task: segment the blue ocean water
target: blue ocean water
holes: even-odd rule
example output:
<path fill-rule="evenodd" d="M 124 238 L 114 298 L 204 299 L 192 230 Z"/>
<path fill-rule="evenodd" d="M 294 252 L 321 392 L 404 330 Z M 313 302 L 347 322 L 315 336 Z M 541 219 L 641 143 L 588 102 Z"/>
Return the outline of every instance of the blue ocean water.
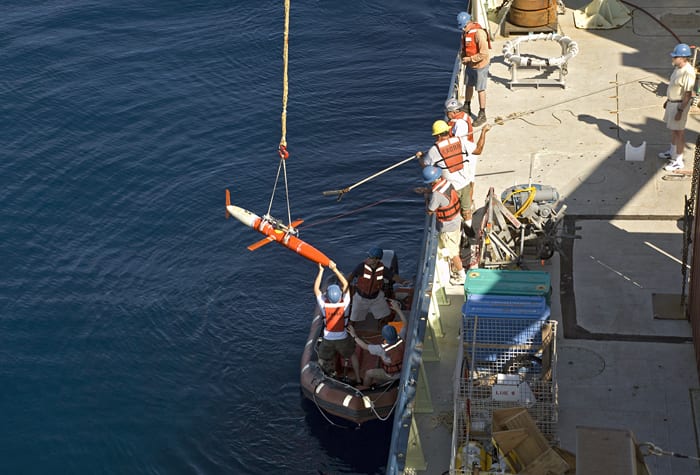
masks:
<path fill-rule="evenodd" d="M 261 237 L 235 220 L 224 220 L 224 190 L 229 187 L 235 203 L 262 215 L 267 211 L 277 170 L 282 88 L 283 2 L 264 0 L 231 2 L 74 0 L 27 2 L 8 0 L 0 17 L 0 108 L 2 112 L 0 178 L 0 260 L 0 473 L 162 473 L 382 473 L 391 427 L 373 423 L 359 430 L 332 427 L 299 392 L 299 363 L 314 305 L 311 288 L 317 267 L 275 244 L 251 253 L 244 247 Z M 430 145 L 430 123 L 440 117 L 458 39 L 453 23 L 462 1 L 291 1 L 287 171 L 292 218 L 305 218 L 300 236 L 326 253 L 347 273 L 374 243 L 397 250 L 402 275 L 413 276 L 423 220 L 423 200 L 410 191 L 419 181 L 418 166 L 410 163 L 355 189 L 339 202 L 321 192 L 347 186 Z M 287 219 L 283 187 L 277 188 L 271 214 Z"/>

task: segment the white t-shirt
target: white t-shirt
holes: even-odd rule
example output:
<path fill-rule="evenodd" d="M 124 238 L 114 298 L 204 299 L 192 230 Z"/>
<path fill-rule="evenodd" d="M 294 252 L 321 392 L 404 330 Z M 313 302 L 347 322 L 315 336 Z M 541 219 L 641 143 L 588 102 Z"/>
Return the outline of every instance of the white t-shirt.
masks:
<path fill-rule="evenodd" d="M 466 137 L 469 133 L 469 127 L 467 121 L 464 119 L 453 119 L 454 123 L 452 132 L 454 136 L 461 137 Z"/>
<path fill-rule="evenodd" d="M 436 145 L 432 146 L 424 157 L 423 162 L 424 166 L 436 165 L 442 169 L 442 175 L 456 190 L 460 190 L 470 183 L 474 181 L 477 156 L 472 154 L 477 146 L 465 137 L 460 137 L 462 148 L 463 169 L 453 173 L 447 170 L 443 159 L 438 150 Z"/>
<path fill-rule="evenodd" d="M 328 340 L 341 340 L 347 337 L 347 332 L 344 328 L 341 332 L 333 332 L 327 331 L 324 326 L 324 338 Z M 316 297 L 317 303 L 321 310 L 321 314 L 325 319 L 325 306 L 326 302 L 323 294 Z M 343 305 L 345 310 L 345 314 L 347 314 L 347 310 L 350 303 L 350 295 L 349 291 L 346 291 L 343 296 L 341 302 Z"/>
<path fill-rule="evenodd" d="M 444 221 L 436 220 L 436 230 L 439 232 L 453 232 L 461 229 L 462 218 L 460 213 L 457 213 L 455 217 L 448 221 Z M 434 211 L 441 207 L 449 205 L 450 201 L 448 197 L 438 192 L 432 192 L 427 207 L 429 211 Z"/>
<path fill-rule="evenodd" d="M 695 70 L 689 62 L 681 68 L 674 68 L 670 78 L 667 95 L 667 99 L 671 101 L 676 101 L 681 100 L 686 92 L 692 91 L 695 81 Z"/>

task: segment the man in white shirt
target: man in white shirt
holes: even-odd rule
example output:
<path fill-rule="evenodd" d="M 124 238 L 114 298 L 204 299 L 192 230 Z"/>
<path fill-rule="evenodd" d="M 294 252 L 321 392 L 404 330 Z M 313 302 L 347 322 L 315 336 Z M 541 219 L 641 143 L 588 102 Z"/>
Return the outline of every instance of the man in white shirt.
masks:
<path fill-rule="evenodd" d="M 341 286 L 335 284 L 329 285 L 325 296 L 320 287 L 324 269 L 322 265 L 318 265 L 319 270 L 314 283 L 314 294 L 322 316 L 324 320 L 323 337 L 318 349 L 319 364 L 324 371 L 333 377 L 335 354 L 340 354 L 342 358 L 350 359 L 357 382 L 361 379 L 359 361 L 355 352 L 355 342 L 347 332 L 348 322 L 347 312 L 350 301 L 349 284 L 334 262 L 330 260 L 329 267 L 335 274 Z"/>
<path fill-rule="evenodd" d="M 684 169 L 683 154 L 685 146 L 684 131 L 687 121 L 688 111 L 692 97 L 692 90 L 695 84 L 696 72 L 690 61 L 691 51 L 689 45 L 681 43 L 677 45 L 671 53 L 672 61 L 674 68 L 669 81 L 666 101 L 664 105 L 664 121 L 671 132 L 671 144 L 669 150 L 658 154 L 659 158 L 667 159 L 669 163 L 663 168 L 667 171 Z"/>
<path fill-rule="evenodd" d="M 484 126 L 476 145 L 465 137 L 450 137 L 450 125 L 441 119 L 433 123 L 432 134 L 435 138 L 435 143 L 425 156 L 421 151 L 415 154 L 421 161 L 421 166 L 436 166 L 442 170 L 442 175 L 453 187 L 459 196 L 460 200 L 462 217 L 466 225 L 471 229 L 472 223 L 472 210 L 473 188 L 475 177 L 476 162 L 483 150 L 485 143 L 485 136 L 491 126 Z"/>

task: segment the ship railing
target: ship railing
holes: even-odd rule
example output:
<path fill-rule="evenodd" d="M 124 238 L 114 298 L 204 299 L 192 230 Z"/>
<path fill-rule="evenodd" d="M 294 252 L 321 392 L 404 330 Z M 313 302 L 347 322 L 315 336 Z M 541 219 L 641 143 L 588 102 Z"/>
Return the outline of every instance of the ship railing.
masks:
<path fill-rule="evenodd" d="M 403 473 L 405 466 L 410 434 L 414 424 L 413 417 L 413 409 L 415 402 L 417 384 L 422 357 L 423 346 L 433 294 L 443 290 L 434 287 L 438 238 L 434 215 L 427 215 L 425 221 L 423 243 L 419 259 L 409 325 L 409 333 L 407 337 L 397 404 L 395 411 L 391 442 L 387 465 L 386 474 L 390 475 Z M 464 74 L 459 54 L 457 54 L 452 73 L 448 98 L 456 98 L 463 102 L 465 90 L 464 85 Z"/>
<path fill-rule="evenodd" d="M 416 389 L 422 357 L 424 339 L 432 295 L 438 289 L 433 289 L 434 275 L 435 270 L 438 236 L 435 227 L 435 215 L 426 216 L 423 243 L 418 262 L 414 294 L 411 309 L 404 357 L 397 404 L 395 409 L 391 443 L 386 474 L 397 474 L 402 473 L 405 467 L 410 432 L 413 421 L 413 410 L 416 394 Z"/>

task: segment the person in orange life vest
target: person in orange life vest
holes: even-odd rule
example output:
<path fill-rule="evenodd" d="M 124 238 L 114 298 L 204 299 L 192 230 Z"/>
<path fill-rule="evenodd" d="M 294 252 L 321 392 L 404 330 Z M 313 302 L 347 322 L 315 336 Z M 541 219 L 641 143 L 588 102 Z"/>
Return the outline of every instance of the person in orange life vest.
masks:
<path fill-rule="evenodd" d="M 447 124 L 451 127 L 450 132 L 450 137 L 466 137 L 469 141 L 474 142 L 472 121 L 470 116 L 465 113 L 462 109 L 463 104 L 456 99 L 452 98 L 445 101 L 445 107 L 446 117 L 449 119 Z"/>
<path fill-rule="evenodd" d="M 460 254 L 461 228 L 462 218 L 460 212 L 459 198 L 451 183 L 441 176 L 440 168 L 433 166 L 426 166 L 422 173 L 424 183 L 429 184 L 430 189 L 417 189 L 424 192 L 426 196 L 426 210 L 428 214 L 436 213 L 436 229 L 438 233 L 438 246 L 447 250 L 450 261 L 451 272 L 450 283 L 454 285 L 460 285 L 464 283 L 466 277 Z"/>
<path fill-rule="evenodd" d="M 350 298 L 348 282 L 332 260 L 328 266 L 336 275 L 342 287 L 334 284 L 328 286 L 325 297 L 320 289 L 320 285 L 324 270 L 323 266 L 319 263 L 319 270 L 314 283 L 314 293 L 324 321 L 323 337 L 318 349 L 319 364 L 324 371 L 331 372 L 334 367 L 333 360 L 337 352 L 344 358 L 350 358 L 351 363 L 357 379 L 360 379 L 359 361 L 355 352 L 355 342 L 346 330 L 348 324 L 347 309 L 350 303 Z"/>
<path fill-rule="evenodd" d="M 407 329 L 406 319 L 397 301 L 391 300 L 391 305 L 394 310 L 400 317 L 403 324 L 401 331 L 397 334 L 395 327 L 387 324 L 382 329 L 383 342 L 380 344 L 369 344 L 361 338 L 357 336 L 352 325 L 348 329 L 358 346 L 367 351 L 371 354 L 379 357 L 381 361 L 381 367 L 377 368 L 368 369 L 363 378 L 363 384 L 366 386 L 381 383 L 399 378 L 402 364 L 405 347 L 405 337 Z"/>
<path fill-rule="evenodd" d="M 422 167 L 437 166 L 442 170 L 442 176 L 452 184 L 460 199 L 461 212 L 465 225 L 471 228 L 472 224 L 472 199 L 476 165 L 485 145 L 485 135 L 491 129 L 488 125 L 483 128 L 476 145 L 463 137 L 450 137 L 450 127 L 445 121 L 439 120 L 433 123 L 432 133 L 435 138 L 435 143 L 429 150 L 427 154 L 416 152 L 416 156 L 420 159 Z"/>
<path fill-rule="evenodd" d="M 471 16 L 466 12 L 460 12 L 457 17 L 458 26 L 462 32 L 461 40 L 462 46 L 460 52 L 462 64 L 466 65 L 466 72 L 467 78 L 465 103 L 468 114 L 472 114 L 470 105 L 474 90 L 476 88 L 480 110 L 473 125 L 477 128 L 486 122 L 486 92 L 490 59 L 489 51 L 490 41 L 486 32 L 478 22 L 472 21 Z"/>
<path fill-rule="evenodd" d="M 353 296 L 350 320 L 354 322 L 365 320 L 370 310 L 377 321 L 389 316 L 390 312 L 383 290 L 384 280 L 406 283 L 410 282 L 395 274 L 392 269 L 384 266 L 381 260 L 383 256 L 383 250 L 378 247 L 374 247 L 368 251 L 368 258 L 359 264 L 347 277 L 347 282 L 352 282 L 356 278 L 356 288 Z"/>

